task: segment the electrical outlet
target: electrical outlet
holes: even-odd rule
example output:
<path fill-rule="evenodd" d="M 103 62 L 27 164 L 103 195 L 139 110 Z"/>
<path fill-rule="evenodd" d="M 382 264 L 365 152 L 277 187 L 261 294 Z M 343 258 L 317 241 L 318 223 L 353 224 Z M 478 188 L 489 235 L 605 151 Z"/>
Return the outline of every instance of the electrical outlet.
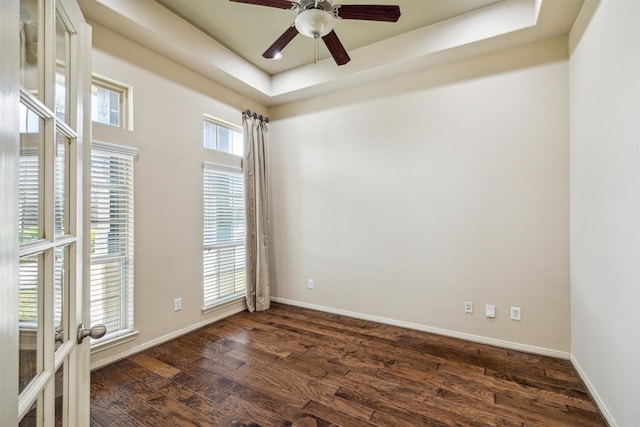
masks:
<path fill-rule="evenodd" d="M 307 282 L 308 289 L 313 289 L 314 287 L 314 283 L 313 279 L 308 279 L 308 284 Z"/>
<path fill-rule="evenodd" d="M 521 308 L 519 307 L 513 307 L 512 305 L 510 315 L 511 320 L 521 321 Z"/>
<path fill-rule="evenodd" d="M 181 298 L 177 298 L 175 299 L 174 300 L 174 311 L 178 311 L 182 309 L 182 302 Z"/>
<path fill-rule="evenodd" d="M 469 301 L 466 301 L 464 305 L 464 309 L 465 313 L 473 313 L 473 302 Z"/>
<path fill-rule="evenodd" d="M 485 316 L 488 318 L 495 318 L 496 316 L 496 314 L 495 305 L 485 305 Z"/>

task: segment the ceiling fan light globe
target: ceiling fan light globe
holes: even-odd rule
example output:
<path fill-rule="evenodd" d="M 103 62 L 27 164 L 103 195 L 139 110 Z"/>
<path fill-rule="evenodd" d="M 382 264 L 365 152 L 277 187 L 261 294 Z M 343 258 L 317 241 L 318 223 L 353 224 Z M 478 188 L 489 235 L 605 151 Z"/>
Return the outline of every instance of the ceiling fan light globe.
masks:
<path fill-rule="evenodd" d="M 333 29 L 333 18 L 330 14 L 323 10 L 317 9 L 311 9 L 300 12 L 295 20 L 295 28 L 302 34 L 310 38 L 320 38 L 330 33 Z"/>

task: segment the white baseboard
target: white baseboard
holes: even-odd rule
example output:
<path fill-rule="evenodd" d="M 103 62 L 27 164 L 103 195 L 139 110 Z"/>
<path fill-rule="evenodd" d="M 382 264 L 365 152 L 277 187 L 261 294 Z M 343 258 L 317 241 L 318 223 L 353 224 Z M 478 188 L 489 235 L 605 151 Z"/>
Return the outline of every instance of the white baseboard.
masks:
<path fill-rule="evenodd" d="M 606 408 L 606 406 L 597 392 L 595 388 L 591 383 L 588 377 L 573 354 L 571 354 L 570 360 L 577 372 L 580 377 L 586 386 L 588 390 L 606 421 L 610 427 L 616 427 L 616 423 L 614 422 L 613 418 Z"/>
<path fill-rule="evenodd" d="M 229 307 L 229 310 L 223 310 L 213 316 L 209 317 L 205 320 L 165 335 L 131 348 L 109 357 L 91 363 L 90 369 L 94 370 L 134 355 L 145 350 L 174 339 L 205 326 L 237 313 L 244 311 L 246 307 L 243 300 L 234 307 Z"/>
<path fill-rule="evenodd" d="M 570 360 L 570 353 L 562 351 L 496 339 L 488 337 L 454 331 L 398 320 L 344 310 L 312 304 L 272 296 L 271 300 L 275 302 L 326 312 L 379 323 L 394 326 L 451 337 L 493 346 L 519 351 Z"/>

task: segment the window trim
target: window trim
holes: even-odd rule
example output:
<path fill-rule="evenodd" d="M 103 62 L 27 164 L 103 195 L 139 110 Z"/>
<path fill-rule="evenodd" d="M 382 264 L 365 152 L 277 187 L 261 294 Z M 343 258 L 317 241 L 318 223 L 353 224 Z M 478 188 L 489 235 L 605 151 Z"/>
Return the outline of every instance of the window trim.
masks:
<path fill-rule="evenodd" d="M 241 133 L 243 132 L 243 130 L 242 126 L 223 120 L 207 114 L 204 114 L 204 122 L 207 122 L 215 125 L 224 127 Z"/>
<path fill-rule="evenodd" d="M 201 307 L 201 314 L 206 314 L 235 304 L 240 301 L 246 301 L 246 284 L 245 286 L 245 295 L 238 295 L 221 300 L 213 304 L 206 306 Z"/>
<path fill-rule="evenodd" d="M 105 152 L 112 154 L 135 158 L 139 157 L 139 151 L 137 148 L 115 144 L 97 140 L 93 140 L 92 143 L 91 150 L 94 151 L 95 150 Z"/>
<path fill-rule="evenodd" d="M 120 94 L 120 115 L 120 122 L 119 126 L 115 126 L 101 122 L 92 120 L 92 123 L 98 123 L 103 125 L 130 131 L 133 131 L 133 90 L 132 86 L 128 85 L 98 74 L 96 73 L 92 73 L 91 85 L 100 87 Z"/>
<path fill-rule="evenodd" d="M 202 230 L 203 234 L 202 259 L 202 300 L 202 308 L 201 310 L 203 314 L 237 302 L 238 301 L 246 298 L 246 258 L 244 263 L 245 275 L 245 284 L 243 293 L 237 293 L 215 300 L 207 305 L 205 295 L 204 255 L 207 247 L 204 241 L 205 227 L 204 219 L 203 217 L 203 226 Z M 205 213 L 205 206 L 204 202 L 205 194 L 204 190 L 205 178 L 205 171 L 210 170 L 219 171 L 225 173 L 239 174 L 243 178 L 243 171 L 242 166 L 234 166 L 217 162 L 212 162 L 204 161 L 202 164 L 203 206 L 202 213 L 204 217 Z M 243 208 L 245 223 L 245 239 L 242 246 L 246 246 L 246 212 Z M 244 181 L 243 183 L 243 198 L 244 196 Z"/>
<path fill-rule="evenodd" d="M 105 336 L 104 338 L 96 340 L 92 339 L 90 346 L 92 354 L 135 339 L 139 332 L 135 327 L 135 305 L 132 301 L 131 323 L 131 327 L 127 329 L 121 329 Z M 137 148 L 110 143 L 102 141 L 94 140 L 91 145 L 91 149 L 90 158 L 95 150 L 96 151 L 116 157 L 130 159 L 133 163 L 137 157 L 139 152 Z M 134 299 L 135 285 L 135 278 L 132 273 L 131 298 Z M 92 257 L 90 253 L 88 254 L 89 271 L 91 271 L 91 262 Z M 135 248 L 133 248 L 131 256 L 133 257 L 135 252 Z M 92 191 L 92 185 L 90 185 L 90 199 Z M 135 204 L 135 199 L 133 199 L 131 204 Z M 91 215 L 89 221 L 90 225 L 92 221 Z M 135 181 L 135 175 L 131 177 Z M 89 280 L 89 288 L 91 284 Z M 91 174 L 91 166 L 90 169 L 90 176 Z"/>
<path fill-rule="evenodd" d="M 230 131 L 239 133 L 243 136 L 243 130 L 242 126 L 217 118 L 207 114 L 203 114 L 203 132 L 205 124 L 210 124 L 215 126 L 224 128 L 230 130 Z M 203 138 L 202 145 L 203 149 L 209 151 L 213 151 L 219 153 L 223 153 L 227 155 L 233 156 L 237 158 L 243 158 L 243 154 L 235 154 L 235 153 L 208 147 L 204 145 L 205 142 Z"/>
<path fill-rule="evenodd" d="M 136 339 L 140 332 L 140 331 L 134 328 L 133 329 L 113 336 L 107 339 L 94 342 L 93 341 L 91 345 L 90 352 L 92 355 L 119 345 Z"/>

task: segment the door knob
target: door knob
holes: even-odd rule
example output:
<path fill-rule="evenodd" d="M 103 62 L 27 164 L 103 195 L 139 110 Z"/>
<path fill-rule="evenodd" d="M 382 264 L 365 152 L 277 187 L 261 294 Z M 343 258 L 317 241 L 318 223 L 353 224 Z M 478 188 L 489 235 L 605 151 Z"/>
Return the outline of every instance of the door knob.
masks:
<path fill-rule="evenodd" d="M 92 338 L 97 339 L 102 337 L 106 334 L 107 330 L 106 326 L 101 324 L 94 326 L 87 330 L 82 323 L 78 326 L 77 340 L 78 344 L 81 344 L 85 338 L 89 336 Z"/>

